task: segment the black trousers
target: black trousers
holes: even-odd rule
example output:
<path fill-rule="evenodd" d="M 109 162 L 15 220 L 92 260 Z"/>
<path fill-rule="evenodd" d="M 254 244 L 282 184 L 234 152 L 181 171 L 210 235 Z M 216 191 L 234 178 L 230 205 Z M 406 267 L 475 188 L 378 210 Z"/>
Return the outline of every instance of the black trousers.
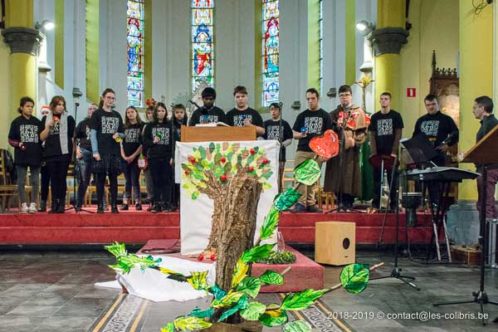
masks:
<path fill-rule="evenodd" d="M 171 207 L 172 180 L 172 176 L 173 172 L 172 167 L 170 164 L 171 157 L 165 158 L 149 158 L 149 166 L 151 171 L 151 175 L 153 182 L 153 200 L 155 204 L 164 204 Z"/>
<path fill-rule="evenodd" d="M 49 170 L 50 180 L 50 186 L 52 194 L 52 201 L 59 200 L 64 205 L 66 195 L 67 187 L 66 179 L 68 171 L 70 160 L 70 155 L 62 155 L 60 157 L 46 161 L 46 165 Z"/>
<path fill-rule="evenodd" d="M 41 176 L 40 191 L 41 199 L 42 201 L 46 201 L 48 200 L 48 196 L 50 183 L 50 173 L 49 169 L 46 164 L 45 162 L 44 164 L 41 168 L 40 172 Z"/>

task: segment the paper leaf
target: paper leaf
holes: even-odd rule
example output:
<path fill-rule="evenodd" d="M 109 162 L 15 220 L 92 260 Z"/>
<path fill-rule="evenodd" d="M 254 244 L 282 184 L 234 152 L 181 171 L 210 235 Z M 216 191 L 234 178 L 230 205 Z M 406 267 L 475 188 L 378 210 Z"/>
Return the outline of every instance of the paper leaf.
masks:
<path fill-rule="evenodd" d="M 341 284 L 346 291 L 353 294 L 361 293 L 367 287 L 369 279 L 369 269 L 367 265 L 361 264 L 351 264 L 343 268 L 340 275 Z"/>
<path fill-rule="evenodd" d="M 187 316 L 185 317 L 180 317 L 176 319 L 175 319 L 173 323 L 175 328 L 181 331 L 191 331 L 204 329 L 208 328 L 212 326 L 212 323 L 209 322 L 201 318 L 191 316 Z"/>
<path fill-rule="evenodd" d="M 161 328 L 161 332 L 175 332 L 175 326 L 173 322 L 168 323 L 166 326 L 165 326 Z"/>
<path fill-rule="evenodd" d="M 249 268 L 248 264 L 244 263 L 239 257 L 239 259 L 236 264 L 233 275 L 232 280 L 232 285 L 231 283 L 232 288 L 236 287 L 247 275 Z"/>
<path fill-rule="evenodd" d="M 321 170 L 318 164 L 315 160 L 311 159 L 307 159 L 296 167 L 294 170 L 294 177 L 297 182 L 307 185 L 312 185 L 317 181 L 321 174 Z"/>
<path fill-rule="evenodd" d="M 285 310 L 277 309 L 273 310 L 269 310 L 265 311 L 265 313 L 260 316 L 259 321 L 264 325 L 268 327 L 280 326 L 286 323 L 288 319 L 287 314 Z"/>
<path fill-rule="evenodd" d="M 339 139 L 337 134 L 333 130 L 329 129 L 324 132 L 324 134 L 320 136 L 316 136 L 311 139 L 309 143 L 309 146 L 314 153 L 323 158 L 328 160 L 329 159 L 336 156 L 339 152 Z"/>
<path fill-rule="evenodd" d="M 303 320 L 297 320 L 290 322 L 286 323 L 283 327 L 283 331 L 286 332 L 311 332 L 312 330 L 312 326 L 307 322 Z"/>
<path fill-rule="evenodd" d="M 187 279 L 187 282 L 192 285 L 193 288 L 197 290 L 205 290 L 209 288 L 207 281 L 208 271 L 204 271 L 200 272 L 191 272 L 191 276 Z"/>
<path fill-rule="evenodd" d="M 246 263 L 249 263 L 268 257 L 268 256 L 275 245 L 276 244 L 263 244 L 265 245 L 260 245 L 249 249 L 245 251 L 244 252 L 241 257 L 241 260 Z"/>
<path fill-rule="evenodd" d="M 235 303 L 239 301 L 239 299 L 245 294 L 242 292 L 236 292 L 230 291 L 229 293 L 222 298 L 218 300 L 216 299 L 211 303 L 212 307 L 217 308 L 223 308 L 228 307 Z"/>
<path fill-rule="evenodd" d="M 259 320 L 259 318 L 266 310 L 266 306 L 263 304 L 259 302 L 250 302 L 247 308 L 246 308 L 240 312 L 242 318 L 249 321 L 255 321 Z"/>
<path fill-rule="evenodd" d="M 297 293 L 289 294 L 283 299 L 282 303 L 281 308 L 285 310 L 302 310 L 307 308 L 310 306 L 319 298 L 324 294 L 326 290 L 319 290 L 307 289 Z"/>
<path fill-rule="evenodd" d="M 242 292 L 254 298 L 257 296 L 260 290 L 261 286 L 261 282 L 259 278 L 251 277 L 247 277 L 242 280 L 242 281 L 238 286 L 236 289 L 237 291 Z"/>
<path fill-rule="evenodd" d="M 281 274 L 271 270 L 266 270 L 263 274 L 258 277 L 261 282 L 267 285 L 282 285 L 284 281 L 284 277 Z"/>
<path fill-rule="evenodd" d="M 225 296 L 226 295 L 226 291 L 222 289 L 217 285 L 213 285 L 215 286 L 211 286 L 208 291 L 214 296 L 215 300 L 219 300 Z"/>
<path fill-rule="evenodd" d="M 273 207 L 272 207 L 266 216 L 262 226 L 261 227 L 260 235 L 262 241 L 263 240 L 270 238 L 274 233 L 277 228 L 279 220 L 280 214 L 278 210 Z"/>
<path fill-rule="evenodd" d="M 109 252 L 116 257 L 123 256 L 127 255 L 125 244 L 123 243 L 114 242 L 113 244 L 105 246 L 105 249 Z"/>
<path fill-rule="evenodd" d="M 284 192 L 280 194 L 276 197 L 274 202 L 273 205 L 278 211 L 286 211 L 296 203 L 301 195 L 300 193 L 293 188 L 289 188 Z"/>
<path fill-rule="evenodd" d="M 201 309 L 197 307 L 189 313 L 188 316 L 196 317 L 201 318 L 209 318 L 214 314 L 214 310 L 213 308 L 209 308 L 205 310 L 201 310 Z"/>
<path fill-rule="evenodd" d="M 247 308 L 248 304 L 248 300 L 247 296 L 242 296 L 235 306 L 224 311 L 223 313 L 218 320 L 218 322 L 220 322 L 225 320 L 229 317 L 241 310 Z"/>

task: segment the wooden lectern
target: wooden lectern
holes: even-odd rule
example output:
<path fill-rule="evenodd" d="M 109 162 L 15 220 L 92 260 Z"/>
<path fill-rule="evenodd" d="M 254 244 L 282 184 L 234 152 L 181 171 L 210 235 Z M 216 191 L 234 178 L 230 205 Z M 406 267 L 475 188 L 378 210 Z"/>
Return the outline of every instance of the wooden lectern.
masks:
<path fill-rule="evenodd" d="M 480 274 L 480 285 L 479 290 L 472 293 L 472 298 L 468 300 L 453 302 L 437 303 L 433 306 L 448 305 L 453 305 L 471 303 L 476 303 L 480 305 L 482 321 L 483 326 L 486 323 L 483 306 L 483 304 L 489 304 L 498 305 L 498 302 L 490 301 L 485 290 L 485 257 L 488 252 L 488 236 L 486 216 L 487 190 L 487 174 L 488 170 L 494 169 L 498 168 L 498 155 L 496 152 L 496 147 L 498 144 L 498 126 L 496 126 L 469 150 L 464 155 L 461 161 L 472 163 L 479 165 L 478 170 L 481 174 L 480 193 L 480 210 L 479 217 L 480 221 L 479 242 L 481 249 Z"/>
<path fill-rule="evenodd" d="M 256 140 L 256 128 L 251 126 L 249 127 L 231 127 L 227 126 L 209 127 L 199 127 L 201 126 L 194 127 L 182 126 L 181 131 L 181 142 L 200 142 L 223 141 L 251 141 Z"/>

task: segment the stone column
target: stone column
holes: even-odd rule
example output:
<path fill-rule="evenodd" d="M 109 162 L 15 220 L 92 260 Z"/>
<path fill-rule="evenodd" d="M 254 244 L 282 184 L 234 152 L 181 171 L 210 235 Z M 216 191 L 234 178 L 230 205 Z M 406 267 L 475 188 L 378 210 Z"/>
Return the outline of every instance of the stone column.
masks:
<path fill-rule="evenodd" d="M 408 33 L 405 29 L 405 0 L 379 0 L 377 4 L 377 15 L 376 30 L 372 31 L 371 39 L 375 57 L 375 90 L 377 95 L 387 90 L 392 94 L 392 104 L 394 109 L 397 109 L 397 105 L 400 105 L 401 90 L 400 81 L 400 52 L 402 45 L 407 42 Z M 377 96 L 373 97 L 377 101 Z"/>
<path fill-rule="evenodd" d="M 38 54 L 40 44 L 42 37 L 39 31 L 33 28 L 33 0 L 7 0 L 6 5 L 6 28 L 2 32 L 5 44 L 9 45 L 11 54 L 9 58 L 10 71 L 9 75 L 10 87 L 10 107 L 8 111 L 8 120 L 9 122 L 18 115 L 17 111 L 19 100 L 22 96 L 29 96 L 36 100 L 37 70 L 36 58 Z"/>

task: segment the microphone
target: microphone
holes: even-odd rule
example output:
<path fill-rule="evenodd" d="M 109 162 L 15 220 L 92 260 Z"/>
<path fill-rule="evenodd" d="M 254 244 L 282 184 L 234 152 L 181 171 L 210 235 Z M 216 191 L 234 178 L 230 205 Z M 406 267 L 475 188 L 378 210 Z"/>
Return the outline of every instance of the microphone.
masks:
<path fill-rule="evenodd" d="M 201 108 L 197 103 L 190 99 L 189 101 L 188 99 L 188 102 L 200 109 Z"/>

